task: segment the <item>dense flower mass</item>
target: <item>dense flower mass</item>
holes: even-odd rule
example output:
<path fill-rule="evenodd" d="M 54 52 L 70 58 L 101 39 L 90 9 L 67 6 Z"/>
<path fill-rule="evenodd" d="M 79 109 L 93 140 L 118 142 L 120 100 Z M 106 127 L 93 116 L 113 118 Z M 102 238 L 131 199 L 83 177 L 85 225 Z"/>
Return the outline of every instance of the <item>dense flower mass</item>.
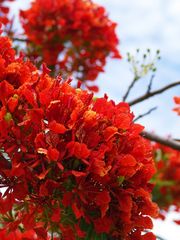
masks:
<path fill-rule="evenodd" d="M 40 61 L 43 59 L 55 72 L 59 71 L 71 74 L 76 72 L 76 76 L 80 81 L 89 80 L 95 80 L 98 74 L 103 71 L 106 61 L 107 56 L 110 56 L 114 58 L 121 58 L 117 49 L 118 40 L 115 31 L 116 24 L 108 18 L 104 8 L 95 4 L 90 0 L 63 0 L 65 1 L 57 0 L 35 0 L 32 4 L 31 8 L 25 11 L 21 11 L 21 21 L 26 34 L 29 40 L 28 42 L 29 54 L 31 56 L 37 57 L 36 61 Z"/>
<path fill-rule="evenodd" d="M 165 216 L 166 211 L 168 211 L 171 206 L 175 206 L 176 207 L 176 211 L 180 211 L 180 151 L 174 150 L 171 148 L 164 146 L 160 144 L 153 144 L 154 152 L 154 159 L 156 164 L 157 172 L 154 176 L 153 179 L 156 185 L 153 191 L 153 198 L 160 208 L 161 212 L 160 213 L 160 217 L 164 218 Z"/>
<path fill-rule="evenodd" d="M 177 115 L 180 115 L 180 97 L 174 97 L 174 100 L 177 105 L 176 109 L 175 107 L 174 110 L 175 111 L 179 114 Z"/>
<path fill-rule="evenodd" d="M 48 69 L 44 64 L 42 74 L 27 60 L 22 56 L 15 58 L 15 53 L 8 38 L 1 36 L 0 41 L 0 176 L 0 186 L 6 188 L 0 196 L 0 221 L 2 225 L 0 233 L 1 239 L 48 239 L 50 233 L 53 239 L 73 240 L 78 239 L 107 239 L 110 235 L 112 239 L 127 240 L 155 240 L 154 234 L 150 233 L 143 234 L 143 230 L 152 229 L 152 222 L 150 218 L 157 216 L 157 205 L 151 201 L 151 194 L 152 185 L 148 183 L 155 171 L 151 153 L 151 148 L 148 142 L 139 135 L 143 127 L 133 122 L 133 116 L 127 103 L 120 103 L 116 105 L 113 101 L 109 101 L 107 97 L 96 99 L 86 91 L 72 88 L 67 81 L 63 83 L 60 78 L 52 79 L 48 74 Z"/>

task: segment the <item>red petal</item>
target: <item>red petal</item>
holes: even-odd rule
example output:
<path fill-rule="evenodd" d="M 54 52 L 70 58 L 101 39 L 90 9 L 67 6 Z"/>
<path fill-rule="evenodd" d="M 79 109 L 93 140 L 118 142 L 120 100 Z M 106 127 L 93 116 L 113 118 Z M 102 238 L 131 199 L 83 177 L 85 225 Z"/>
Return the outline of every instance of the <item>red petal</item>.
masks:
<path fill-rule="evenodd" d="M 112 126 L 108 127 L 104 130 L 104 137 L 106 141 L 109 141 L 114 135 L 118 133 L 118 129 L 116 127 Z"/>
<path fill-rule="evenodd" d="M 83 172 L 75 171 L 73 170 L 71 171 L 74 176 L 77 177 L 86 176 L 87 174 Z"/>
<path fill-rule="evenodd" d="M 57 123 L 54 119 L 53 121 L 49 123 L 49 129 L 56 133 L 61 134 L 65 133 L 67 129 L 65 127 L 63 124 Z"/>
<path fill-rule="evenodd" d="M 76 203 L 73 203 L 72 205 L 72 209 L 76 217 L 76 219 L 77 219 L 81 218 L 84 214 L 82 210 L 77 207 Z"/>
<path fill-rule="evenodd" d="M 86 85 L 86 86 L 88 89 L 89 90 L 93 92 L 98 92 L 99 90 L 100 89 L 96 86 L 90 86 Z"/>
<path fill-rule="evenodd" d="M 70 206 L 70 205 L 72 202 L 72 196 L 73 196 L 72 192 L 65 192 L 63 195 L 62 204 L 66 207 Z"/>
<path fill-rule="evenodd" d="M 5 80 L 1 82 L 0 85 L 0 99 L 4 105 L 5 103 L 6 98 L 8 98 L 12 93 L 13 95 L 14 89 L 14 87 L 6 81 Z"/>
<path fill-rule="evenodd" d="M 174 97 L 174 100 L 176 104 L 180 104 L 180 97 Z"/>
<path fill-rule="evenodd" d="M 75 228 L 76 232 L 78 237 L 81 238 L 83 238 L 84 239 L 86 235 L 86 233 L 80 229 L 79 225 L 77 224 L 76 223 Z"/>
<path fill-rule="evenodd" d="M 43 70 L 42 68 L 43 72 L 44 76 L 46 74 L 48 74 L 52 71 L 47 67 L 46 63 L 43 63 L 42 66 Z"/>
<path fill-rule="evenodd" d="M 110 218 L 106 217 L 102 218 L 101 218 L 94 220 L 94 225 L 96 233 L 109 233 L 109 232 L 111 228 L 112 220 Z"/>
<path fill-rule="evenodd" d="M 40 236 L 40 239 L 46 240 L 47 238 L 47 231 L 42 227 L 38 227 L 40 228 L 34 228 L 34 230 L 38 236 L 39 238 Z"/>
<path fill-rule="evenodd" d="M 53 161 L 57 161 L 59 157 L 59 151 L 57 149 L 50 147 L 49 148 L 47 154 L 48 158 Z"/>
<path fill-rule="evenodd" d="M 118 164 L 119 162 L 121 166 L 128 167 L 128 166 L 131 167 L 135 166 L 137 162 L 136 161 L 136 160 L 132 155 L 128 154 L 123 156 L 119 159 Z"/>
<path fill-rule="evenodd" d="M 120 113 L 115 116 L 114 124 L 119 128 L 124 130 L 129 129 L 130 126 L 132 122 L 132 116 L 126 113 Z"/>
<path fill-rule="evenodd" d="M 67 149 L 68 149 L 71 156 L 73 155 L 80 159 L 84 159 L 88 157 L 90 153 L 90 151 L 87 147 L 86 144 L 77 142 L 69 142 L 67 145 Z"/>
<path fill-rule="evenodd" d="M 52 217 L 51 215 L 51 220 L 54 222 L 59 222 L 60 220 L 60 214 L 61 212 L 59 207 L 58 209 L 54 209 L 53 212 Z"/>
<path fill-rule="evenodd" d="M 18 104 L 18 99 L 13 97 L 11 97 L 10 99 L 9 97 L 8 103 L 8 107 L 11 113 L 13 113 Z"/>
<path fill-rule="evenodd" d="M 105 191 L 103 192 L 101 192 L 96 196 L 95 201 L 98 207 L 99 206 L 101 210 L 101 215 L 102 219 L 104 217 L 106 213 L 109 208 L 109 204 L 111 200 L 109 192 Z"/>

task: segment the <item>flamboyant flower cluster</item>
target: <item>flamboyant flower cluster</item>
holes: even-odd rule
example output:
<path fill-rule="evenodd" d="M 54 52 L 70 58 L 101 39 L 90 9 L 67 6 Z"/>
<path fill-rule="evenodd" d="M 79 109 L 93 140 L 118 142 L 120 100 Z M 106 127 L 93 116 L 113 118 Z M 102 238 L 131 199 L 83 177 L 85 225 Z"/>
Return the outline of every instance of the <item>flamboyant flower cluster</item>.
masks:
<path fill-rule="evenodd" d="M 33 230 L 29 230 L 24 232 L 22 232 L 19 230 L 13 231 L 8 234 L 7 233 L 5 229 L 1 230 L 0 231 L 0 239 L 3 240 L 31 240 L 38 239 L 36 234 L 35 234 Z M 55 238 L 53 239 L 55 240 Z"/>
<path fill-rule="evenodd" d="M 8 17 L 9 9 L 9 7 L 5 6 L 4 3 L 10 1 L 15 1 L 13 0 L 5 0 L 7 1 L 3 0 L 0 0 L 0 23 L 4 24 L 2 25 L 8 25 L 6 24 L 10 23 L 10 21 Z"/>
<path fill-rule="evenodd" d="M 37 62 L 42 60 L 55 72 L 59 71 L 70 74 L 75 73 L 76 78 L 82 81 L 87 80 L 95 80 L 100 72 L 104 71 L 107 56 L 110 56 L 114 58 L 121 58 L 117 49 L 118 40 L 115 31 L 116 24 L 108 18 L 104 8 L 94 3 L 90 0 L 66 0 L 62 1 L 58 0 L 35 0 L 32 4 L 31 8 L 25 11 L 21 11 L 21 22 L 28 39 L 27 46 L 29 50 L 28 54 L 36 59 Z M 94 86 L 93 90 L 97 90 Z"/>
<path fill-rule="evenodd" d="M 178 106 L 176 108 L 172 109 L 177 112 L 179 116 L 180 114 L 180 97 L 174 97 L 174 100 L 175 102 Z"/>
<path fill-rule="evenodd" d="M 155 184 L 155 187 L 153 191 L 153 200 L 157 203 L 160 208 L 161 212 L 160 211 L 160 216 L 163 220 L 165 218 L 165 214 L 169 209 L 171 206 L 175 206 L 177 212 L 178 211 L 180 210 L 180 151 L 175 150 L 171 148 L 164 146 L 160 144 L 153 144 L 154 152 L 154 159 L 156 164 L 157 172 L 152 179 Z"/>
<path fill-rule="evenodd" d="M 152 228 L 151 217 L 157 216 L 157 205 L 151 201 L 151 192 L 152 186 L 149 182 L 155 171 L 151 153 L 151 148 L 148 142 L 139 135 L 143 127 L 133 122 L 133 115 L 126 103 L 120 103 L 116 105 L 113 101 L 108 101 L 107 97 L 96 99 L 86 91 L 72 88 L 67 81 L 63 82 L 60 78 L 52 79 L 48 74 L 48 70 L 44 64 L 42 74 L 27 60 L 22 56 L 16 58 L 9 39 L 5 37 L 0 37 L 0 169 L 0 186 L 4 188 L 4 193 L 0 193 L 0 215 L 1 229 L 0 233 L 1 239 L 48 239 L 51 233 L 51 239 L 73 240 L 78 239 L 101 239 L 138 240 L 155 240 L 153 233 L 143 233 L 143 231 Z"/>

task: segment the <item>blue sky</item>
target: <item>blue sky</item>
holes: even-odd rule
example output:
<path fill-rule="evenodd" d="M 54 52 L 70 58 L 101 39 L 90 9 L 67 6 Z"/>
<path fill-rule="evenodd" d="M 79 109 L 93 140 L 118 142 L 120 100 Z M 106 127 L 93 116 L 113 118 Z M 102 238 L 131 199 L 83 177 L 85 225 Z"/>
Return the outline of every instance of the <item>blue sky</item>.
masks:
<path fill-rule="evenodd" d="M 99 96 L 103 96 L 104 92 L 108 94 L 110 98 L 118 102 L 119 102 L 132 78 L 133 77 L 129 70 L 129 66 L 125 58 L 128 51 L 134 53 L 137 48 L 144 49 L 150 48 L 154 52 L 159 48 L 161 51 L 162 60 L 157 64 L 158 70 L 154 82 L 153 89 L 157 89 L 180 79 L 180 0 L 96 0 L 96 2 L 104 6 L 107 10 L 111 19 L 118 23 L 117 32 L 120 42 L 119 48 L 124 58 L 122 61 L 109 59 L 107 64 L 105 73 L 101 74 L 96 83 L 100 86 L 100 91 Z M 166 136 L 170 135 L 175 138 L 180 138 L 180 118 L 171 110 L 174 107 L 173 96 L 178 95 L 180 96 L 180 87 L 177 87 L 147 101 L 132 108 L 135 115 L 145 112 L 154 106 L 158 106 L 158 110 L 154 112 L 140 121 L 145 126 L 147 130 L 154 131 L 162 136 Z M 157 221 L 154 228 L 156 232 L 167 240 L 176 240 L 180 239 L 180 227 L 172 223 L 172 218 L 175 214 L 171 213 L 166 222 Z M 141 81 L 134 90 L 130 97 L 132 99 L 144 93 L 146 89 L 147 82 Z M 13 3 L 13 12 L 16 13 L 19 8 L 26 9 L 30 1 L 18 0 Z"/>
<path fill-rule="evenodd" d="M 100 93 L 101 96 L 106 91 L 110 97 L 119 102 L 124 92 L 132 78 L 128 65 L 125 58 L 128 51 L 134 53 L 137 48 L 144 49 L 150 48 L 154 52 L 159 48 L 161 51 L 162 60 L 157 64 L 158 70 L 154 82 L 153 89 L 161 88 L 165 85 L 180 79 L 180 61 L 179 57 L 180 53 L 180 44 L 179 40 L 180 36 L 180 0 L 113 0 L 109 1 L 101 0 L 96 0 L 96 2 L 105 6 L 111 19 L 118 23 L 117 29 L 117 33 L 120 40 L 120 44 L 119 48 L 124 58 L 122 61 L 113 60 L 109 60 L 106 68 L 106 72 L 99 77 L 98 82 L 101 90 Z M 136 105 L 133 109 L 135 115 L 145 112 L 153 106 L 158 106 L 158 110 L 140 121 L 147 129 L 165 136 L 171 135 L 176 138 L 180 138 L 180 120 L 172 110 L 174 104 L 172 99 L 174 95 L 180 95 L 180 87 L 177 87 L 163 94 L 146 101 L 144 103 Z M 132 99 L 144 93 L 147 82 L 141 80 L 130 97 Z"/>

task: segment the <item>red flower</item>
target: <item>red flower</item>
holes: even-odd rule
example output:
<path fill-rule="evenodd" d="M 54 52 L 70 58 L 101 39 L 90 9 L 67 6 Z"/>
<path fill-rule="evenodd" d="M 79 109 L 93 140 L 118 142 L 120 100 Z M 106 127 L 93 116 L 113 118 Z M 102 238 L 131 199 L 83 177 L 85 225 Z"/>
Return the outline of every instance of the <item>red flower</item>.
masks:
<path fill-rule="evenodd" d="M 22 234 L 19 230 L 9 233 L 8 235 L 7 232 L 4 230 L 0 230 L 0 236 L 1 240 L 26 240 L 24 239 L 29 240 L 33 240 L 37 239 L 37 235 L 35 234 L 34 230 L 30 230 L 26 231 L 23 233 Z"/>
<path fill-rule="evenodd" d="M 97 233 L 109 233 L 110 231 L 110 229 L 112 225 L 112 221 L 111 219 L 107 217 L 103 217 L 103 218 L 96 219 L 94 222 L 94 226 Z"/>
<path fill-rule="evenodd" d="M 11 1 L 15 1 L 13 0 L 1 0 L 0 3 L 0 23 L 1 23 L 6 26 L 9 22 L 10 24 L 10 21 L 8 17 L 9 9 L 7 6 L 4 6 L 4 2 Z"/>
<path fill-rule="evenodd" d="M 176 108 L 172 109 L 177 112 L 179 116 L 180 114 L 180 97 L 174 97 L 174 100 L 175 102 L 178 106 Z"/>
<path fill-rule="evenodd" d="M 70 142 L 67 144 L 67 148 L 69 152 L 69 156 L 74 156 L 80 159 L 85 159 L 89 156 L 90 152 L 86 145 L 83 142 L 82 144 L 77 142 Z"/>
<path fill-rule="evenodd" d="M 65 133 L 67 129 L 63 126 L 65 125 L 63 125 L 59 123 L 58 124 L 55 120 L 49 123 L 49 125 L 50 130 L 51 130 L 56 133 L 61 134 Z"/>
<path fill-rule="evenodd" d="M 35 0 L 32 4 L 30 9 L 21 12 L 20 16 L 25 33 L 30 41 L 28 44 L 28 48 L 31 52 L 29 54 L 35 58 L 41 56 L 43 61 L 45 61 L 51 69 L 54 64 L 53 71 L 61 71 L 70 74 L 75 73 L 75 76 L 82 81 L 89 80 L 95 80 L 100 72 L 103 72 L 107 56 L 110 56 L 114 58 L 120 58 L 120 56 L 117 49 L 118 41 L 115 31 L 116 24 L 108 18 L 104 8 L 95 4 L 91 1 L 75 0 L 72 1 L 68 0 L 61 2 L 57 0 Z M 87 86 L 90 90 L 94 91 L 98 90 L 96 86 Z"/>
<path fill-rule="evenodd" d="M 30 239 L 48 239 L 48 233 L 55 235 L 60 239 L 74 240 L 85 236 L 85 232 L 91 232 L 99 237 L 104 233 L 106 237 L 115 236 L 119 239 L 130 240 L 146 238 L 141 234 L 144 230 L 152 228 L 152 223 L 149 217 L 155 217 L 157 213 L 157 206 L 151 200 L 151 188 L 149 182 L 155 170 L 151 154 L 151 148 L 148 141 L 144 140 L 140 135 L 142 127 L 133 123 L 133 116 L 128 105 L 124 103 L 116 104 L 112 101 L 108 101 L 107 97 L 94 100 L 93 95 L 84 90 L 72 88 L 67 81 L 62 82 L 47 75 L 47 70 L 44 65 L 43 73 L 39 73 L 35 67 L 28 61 L 24 62 L 22 58 L 15 58 L 6 38 L 5 44 L 0 37 L 0 46 L 7 48 L 4 55 L 0 49 L 0 59 L 3 60 L 0 85 L 1 94 L 0 101 L 0 147 L 1 151 L 0 160 L 3 160 L 0 171 L 0 186 L 7 188 L 4 194 L 0 196 L 0 208 L 2 229 L 19 234 L 17 238 L 21 239 L 26 232 L 31 231 L 33 235 Z M 19 227 L 24 229 L 22 234 L 18 231 Z M 85 14 L 81 10 L 78 17 Z M 46 1 L 47 5 L 52 2 Z M 7 212 L 12 210 L 13 214 Z"/>
<path fill-rule="evenodd" d="M 157 172 L 153 178 L 152 179 L 155 183 L 156 184 L 153 190 L 153 197 L 154 199 L 158 204 L 160 208 L 160 213 L 159 218 L 164 219 L 165 218 L 164 213 L 169 210 L 171 206 L 176 206 L 176 211 L 180 212 L 179 211 L 180 207 L 180 151 L 175 150 L 165 146 L 158 144 L 153 144 L 154 152 L 154 159 L 156 164 Z"/>
<path fill-rule="evenodd" d="M 98 194 L 95 199 L 95 202 L 97 206 L 100 206 L 101 214 L 102 219 L 106 214 L 106 212 L 107 212 L 109 208 L 109 204 L 111 200 L 111 199 L 110 195 L 108 191 L 103 191 L 99 193 Z"/>

